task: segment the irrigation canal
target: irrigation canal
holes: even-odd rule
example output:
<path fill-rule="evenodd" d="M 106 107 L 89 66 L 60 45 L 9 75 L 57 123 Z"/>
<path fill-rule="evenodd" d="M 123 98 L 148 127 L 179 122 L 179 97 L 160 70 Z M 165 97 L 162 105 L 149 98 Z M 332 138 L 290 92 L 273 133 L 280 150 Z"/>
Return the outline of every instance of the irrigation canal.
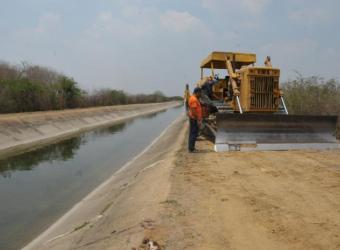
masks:
<path fill-rule="evenodd" d="M 0 249 L 19 249 L 43 231 L 52 223 L 122 166 L 145 148 L 173 121 L 183 112 L 182 106 L 153 114 L 132 119 L 110 127 L 97 129 L 79 135 L 75 137 L 28 152 L 6 158 L 0 160 Z"/>

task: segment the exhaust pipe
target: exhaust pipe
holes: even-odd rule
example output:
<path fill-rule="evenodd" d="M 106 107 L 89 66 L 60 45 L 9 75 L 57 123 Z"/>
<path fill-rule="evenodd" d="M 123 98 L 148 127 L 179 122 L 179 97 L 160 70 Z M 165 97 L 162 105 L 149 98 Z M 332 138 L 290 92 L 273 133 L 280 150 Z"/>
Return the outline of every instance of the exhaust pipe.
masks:
<path fill-rule="evenodd" d="M 236 98 L 238 106 L 240 113 L 241 114 L 243 114 L 243 111 L 241 107 L 240 102 L 239 96 L 236 96 Z"/>
<path fill-rule="evenodd" d="M 282 103 L 286 114 L 288 115 L 288 111 L 284 100 L 283 96 L 281 96 L 281 101 Z"/>

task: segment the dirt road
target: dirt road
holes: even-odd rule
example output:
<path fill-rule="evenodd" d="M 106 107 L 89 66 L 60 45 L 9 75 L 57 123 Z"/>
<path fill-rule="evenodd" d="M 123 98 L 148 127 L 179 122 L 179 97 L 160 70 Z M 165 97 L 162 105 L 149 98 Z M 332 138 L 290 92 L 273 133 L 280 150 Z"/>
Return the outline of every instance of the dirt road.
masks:
<path fill-rule="evenodd" d="M 340 151 L 253 152 L 249 153 L 237 152 L 216 153 L 212 151 L 212 143 L 203 140 L 198 142 L 198 148 L 202 152 L 195 154 L 188 154 L 185 149 L 186 143 L 182 144 L 182 150 L 178 153 L 171 179 L 171 192 L 164 204 L 162 212 L 162 219 L 158 229 L 154 231 L 151 237 L 163 244 L 166 249 L 340 249 Z"/>
<path fill-rule="evenodd" d="M 165 249 L 177 250 L 190 249 L 218 250 L 231 249 L 243 250 L 250 249 L 340 249 L 340 151 L 307 151 L 263 152 L 234 152 L 216 153 L 212 151 L 213 145 L 209 141 L 200 140 L 197 146 L 201 153 L 189 154 L 186 149 L 186 128 L 180 120 L 161 136 L 157 142 L 123 171 L 113 176 L 104 184 L 86 198 L 48 230 L 29 245 L 27 249 L 142 249 L 147 249 L 141 244 L 144 238 L 156 241 Z"/>

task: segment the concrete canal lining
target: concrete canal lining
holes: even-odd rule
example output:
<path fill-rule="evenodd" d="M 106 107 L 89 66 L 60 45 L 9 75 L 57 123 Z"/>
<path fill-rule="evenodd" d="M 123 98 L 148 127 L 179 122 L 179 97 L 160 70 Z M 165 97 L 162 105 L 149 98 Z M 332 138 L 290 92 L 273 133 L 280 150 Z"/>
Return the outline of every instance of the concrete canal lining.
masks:
<path fill-rule="evenodd" d="M 139 116 L 157 112 L 163 110 L 180 105 L 180 102 L 167 102 L 165 103 L 140 104 L 112 106 L 56 111 L 25 113 L 0 115 L 0 156 L 5 155 L 34 147 L 45 145 L 54 141 L 101 126 L 107 126 L 121 121 Z"/>
<path fill-rule="evenodd" d="M 183 114 L 174 121 L 148 146 L 140 153 L 122 167 L 109 178 L 95 189 L 41 234 L 22 249 L 26 250 L 55 249 L 132 249 L 128 246 L 138 245 L 142 241 L 144 234 L 144 228 L 139 224 L 146 220 L 157 219 L 160 207 L 170 191 L 170 173 L 173 167 L 173 162 L 187 131 L 185 124 L 185 115 Z"/>

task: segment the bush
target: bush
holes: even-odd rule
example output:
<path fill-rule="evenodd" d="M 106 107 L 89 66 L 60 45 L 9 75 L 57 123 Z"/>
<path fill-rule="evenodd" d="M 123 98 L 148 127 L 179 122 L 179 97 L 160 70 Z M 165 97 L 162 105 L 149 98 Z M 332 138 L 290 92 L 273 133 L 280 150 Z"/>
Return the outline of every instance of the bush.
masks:
<path fill-rule="evenodd" d="M 283 83 L 282 88 L 284 92 L 287 106 L 288 109 L 291 114 L 299 114 L 322 115 L 333 115 L 340 116 L 340 84 L 337 80 L 333 79 L 326 80 L 320 77 L 315 76 L 311 77 L 304 77 L 300 75 L 294 80 Z M 340 124 L 338 120 L 337 132 L 337 136 L 340 137 Z"/>
<path fill-rule="evenodd" d="M 158 91 L 148 95 L 142 94 L 130 95 L 121 90 L 107 89 L 97 90 L 90 94 L 80 88 L 75 80 L 62 74 L 48 68 L 24 63 L 20 66 L 13 66 L 0 61 L 0 113 L 24 112 L 33 111 L 56 110 L 71 108 L 98 106 L 118 105 L 122 104 L 139 103 L 162 102 L 173 100 L 182 99 L 179 97 L 166 97 L 162 92 Z"/>

